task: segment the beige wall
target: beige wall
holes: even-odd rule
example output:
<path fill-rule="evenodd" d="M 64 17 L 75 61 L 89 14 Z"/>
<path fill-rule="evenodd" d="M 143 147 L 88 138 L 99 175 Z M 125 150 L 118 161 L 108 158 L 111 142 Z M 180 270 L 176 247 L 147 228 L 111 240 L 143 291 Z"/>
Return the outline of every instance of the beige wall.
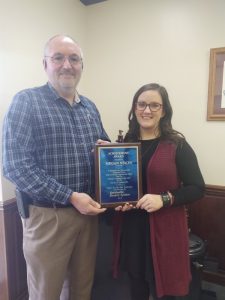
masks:
<path fill-rule="evenodd" d="M 14 94 L 20 90 L 29 87 L 37 86 L 43 84 L 47 81 L 42 65 L 42 59 L 43 47 L 48 38 L 59 33 L 65 33 L 74 37 L 79 41 L 81 45 L 85 48 L 86 30 L 86 10 L 84 5 L 78 0 L 41 0 L 37 1 L 23 0 L 10 0 L 8 1 L 0 0 L 0 87 L 0 99 L 1 103 L 0 118 L 0 127 L 2 127 L 3 117 L 9 105 Z M 13 197 L 14 193 L 14 188 L 7 180 L 2 177 L 2 192 L 0 196 L 0 201 Z"/>
<path fill-rule="evenodd" d="M 127 117 L 133 95 L 140 86 L 149 82 L 158 82 L 164 85 L 168 90 L 174 110 L 173 124 L 176 129 L 182 132 L 195 150 L 198 157 L 205 180 L 207 184 L 221 185 L 225 186 L 225 121 L 206 121 L 208 85 L 209 55 L 210 48 L 225 47 L 225 0 L 219 0 L 131 0 L 111 0 L 104 2 L 99 6 L 89 6 L 88 11 L 88 25 L 87 73 L 85 77 L 85 86 L 86 92 L 94 97 L 99 108 L 106 128 L 114 140 L 119 129 L 127 130 Z"/>
<path fill-rule="evenodd" d="M 219 0 L 131 0 L 110 0 L 94 5 L 85 7 L 77 0 L 42 0 L 35 2 L 26 0 L 14 1 L 6 1 L 0 0 L 0 99 L 1 103 L 0 124 L 13 95 L 20 89 L 39 85 L 45 82 L 46 78 L 41 65 L 43 44 L 51 36 L 58 33 L 66 33 L 76 38 L 80 43 L 84 51 L 85 57 L 84 73 L 79 90 L 95 101 L 101 113 L 104 125 L 113 141 L 119 129 L 127 130 L 127 117 L 133 95 L 140 86 L 148 82 L 158 82 L 164 85 L 168 90 L 174 110 L 173 124 L 176 129 L 184 133 L 187 139 L 195 150 L 197 155 L 207 184 L 225 185 L 225 159 L 221 159 L 225 152 L 225 121 L 206 121 L 209 57 L 209 48 L 225 47 L 225 0 Z M 13 196 L 13 188 L 6 180 L 2 179 L 3 201 Z"/>

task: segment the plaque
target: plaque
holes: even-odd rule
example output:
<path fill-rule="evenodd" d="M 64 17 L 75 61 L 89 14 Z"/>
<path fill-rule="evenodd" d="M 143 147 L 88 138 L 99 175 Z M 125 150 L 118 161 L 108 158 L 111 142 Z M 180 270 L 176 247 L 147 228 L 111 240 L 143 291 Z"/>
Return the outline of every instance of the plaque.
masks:
<path fill-rule="evenodd" d="M 142 177 L 141 166 L 140 143 L 109 143 L 111 144 L 97 145 L 95 147 L 95 182 L 96 200 L 100 203 L 102 207 L 115 207 L 127 203 L 134 204 L 142 197 Z"/>

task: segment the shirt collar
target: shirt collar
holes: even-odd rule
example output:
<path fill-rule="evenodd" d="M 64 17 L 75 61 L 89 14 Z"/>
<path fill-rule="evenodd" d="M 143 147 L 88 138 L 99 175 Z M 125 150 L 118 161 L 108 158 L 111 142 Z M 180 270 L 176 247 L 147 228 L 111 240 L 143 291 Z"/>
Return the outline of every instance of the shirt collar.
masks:
<path fill-rule="evenodd" d="M 48 86 L 50 90 L 54 95 L 55 96 L 54 101 L 58 99 L 62 99 L 62 98 L 51 84 L 50 82 L 47 82 L 47 86 Z M 79 101 L 75 101 L 76 104 L 83 104 L 81 105 L 86 106 L 86 104 L 84 100 L 83 96 L 79 95 L 79 93 L 77 93 L 79 98 L 78 97 Z"/>

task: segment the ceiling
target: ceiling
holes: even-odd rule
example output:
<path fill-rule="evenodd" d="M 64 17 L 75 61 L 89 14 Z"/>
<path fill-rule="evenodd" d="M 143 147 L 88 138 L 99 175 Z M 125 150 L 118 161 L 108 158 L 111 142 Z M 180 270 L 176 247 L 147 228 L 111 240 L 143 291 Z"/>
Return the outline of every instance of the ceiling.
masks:
<path fill-rule="evenodd" d="M 108 0 L 79 0 L 85 5 L 90 5 L 102 2 L 106 1 Z"/>

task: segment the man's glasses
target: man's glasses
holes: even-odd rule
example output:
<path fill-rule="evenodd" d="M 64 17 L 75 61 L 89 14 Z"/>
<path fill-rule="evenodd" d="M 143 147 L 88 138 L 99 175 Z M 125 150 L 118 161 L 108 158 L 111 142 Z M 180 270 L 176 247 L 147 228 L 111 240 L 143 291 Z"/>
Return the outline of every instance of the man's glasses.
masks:
<path fill-rule="evenodd" d="M 78 57 L 80 56 L 74 55 L 67 56 L 59 54 L 58 55 L 50 56 L 45 56 L 45 57 L 51 58 L 51 60 L 54 64 L 59 65 L 65 64 L 64 63 L 67 58 L 69 62 L 72 66 L 75 66 L 81 63 L 82 63 L 82 58 Z"/>
<path fill-rule="evenodd" d="M 156 112 L 160 110 L 163 105 L 159 103 L 155 102 L 150 102 L 152 103 L 148 104 L 147 103 L 142 101 L 138 101 L 136 104 L 136 109 L 140 111 L 143 111 L 147 108 L 145 107 L 149 107 L 150 111 L 152 112 Z"/>

